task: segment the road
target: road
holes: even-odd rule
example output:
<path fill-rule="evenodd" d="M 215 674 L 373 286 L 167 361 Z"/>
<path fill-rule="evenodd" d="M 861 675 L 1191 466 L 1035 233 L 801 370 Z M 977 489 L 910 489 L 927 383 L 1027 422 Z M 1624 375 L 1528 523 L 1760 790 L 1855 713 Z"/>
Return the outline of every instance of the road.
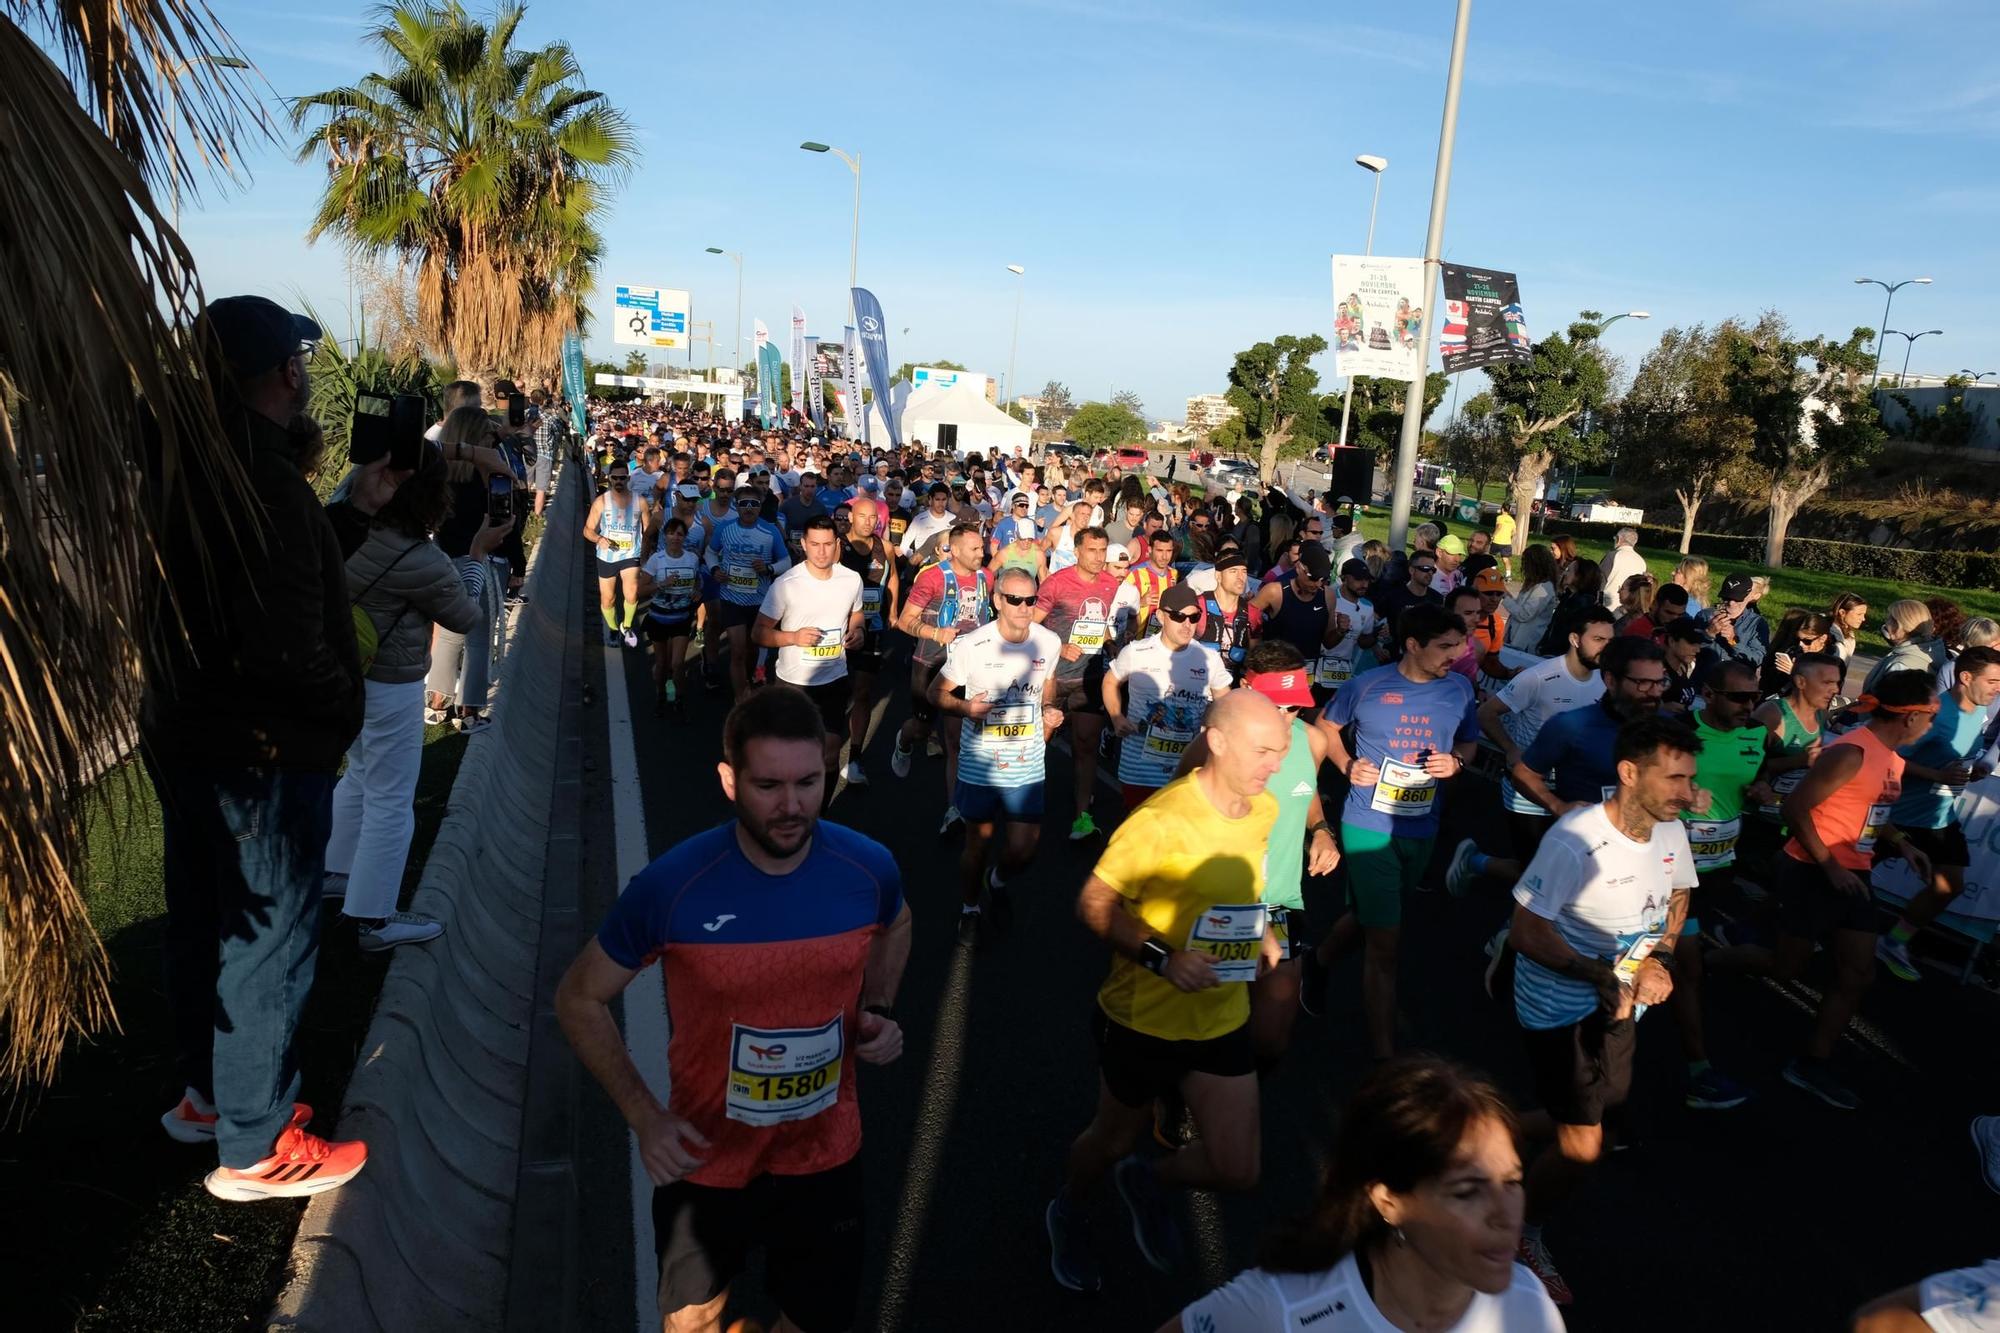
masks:
<path fill-rule="evenodd" d="M 865 749 L 873 786 L 839 793 L 830 816 L 883 841 L 898 857 L 914 914 L 914 949 L 897 1008 L 908 1037 L 900 1063 L 861 1071 L 869 1206 L 865 1330 L 1154 1329 L 1186 1301 L 1252 1261 L 1260 1228 L 1309 1201 L 1331 1137 L 1336 1107 L 1366 1069 L 1355 960 L 1336 968 L 1326 1018 L 1301 1020 L 1291 1055 L 1264 1085 L 1262 1185 L 1252 1196 L 1187 1200 L 1197 1261 L 1171 1278 L 1144 1267 L 1116 1201 L 1101 1200 L 1094 1220 L 1107 1288 L 1096 1301 L 1070 1296 L 1050 1280 L 1041 1219 L 1070 1139 L 1089 1115 L 1097 1089 L 1089 1020 L 1106 953 L 1073 918 L 1073 901 L 1093 855 L 1068 843 L 1069 765 L 1054 755 L 1042 853 L 1017 887 L 1018 921 L 1008 938 L 977 954 L 954 947 L 957 844 L 934 833 L 944 802 L 941 759 L 920 757 L 909 780 L 888 774 L 890 740 L 907 707 L 895 690 Z M 1937 974 L 1909 987 L 1884 978 L 1865 1001 L 1866 1035 L 1851 1035 L 1840 1055 L 1866 1105 L 1857 1114 L 1831 1112 L 1784 1085 L 1778 1072 L 1801 1037 L 1813 991 L 1724 979 L 1711 986 L 1713 1059 L 1755 1087 L 1759 1100 L 1733 1113 L 1683 1110 L 1680 1061 L 1670 1018 L 1644 1024 L 1637 1084 L 1639 1144 L 1613 1158 L 1548 1238 L 1577 1295 L 1571 1329 L 1828 1328 L 1866 1295 L 1991 1254 L 1998 1201 L 1982 1187 L 1966 1131 L 1970 1115 L 2000 1109 L 1993 1073 L 2000 1001 Z M 1481 991 L 1481 942 L 1508 911 L 1503 891 L 1491 885 L 1462 900 L 1426 891 L 1409 902 L 1400 998 L 1406 1045 L 1440 1051 L 1490 1071 L 1523 1106 L 1533 1099 L 1516 1028 Z M 630 728 L 647 857 L 728 815 L 715 779 L 724 696 L 695 696 L 687 723 L 654 719 L 643 655 L 590 648 L 585 674 L 613 693 L 586 762 L 615 786 L 622 778 L 610 727 Z M 650 1256 L 631 1257 L 633 1198 L 620 1126 L 591 1087 L 580 1110 L 599 1137 L 581 1204 L 589 1327 L 625 1327 L 633 1290 L 650 1291 Z M 1499 837 L 1491 790 L 1468 777 L 1447 808 L 1447 834 Z M 1316 881 L 1306 895 L 1315 923 L 1327 922 L 1337 886 Z M 603 856 L 585 910 L 601 910 L 617 880 Z M 750 1282 L 737 1305 L 769 1316 Z M 1116 797 L 1098 792 L 1099 821 L 1108 826 Z"/>

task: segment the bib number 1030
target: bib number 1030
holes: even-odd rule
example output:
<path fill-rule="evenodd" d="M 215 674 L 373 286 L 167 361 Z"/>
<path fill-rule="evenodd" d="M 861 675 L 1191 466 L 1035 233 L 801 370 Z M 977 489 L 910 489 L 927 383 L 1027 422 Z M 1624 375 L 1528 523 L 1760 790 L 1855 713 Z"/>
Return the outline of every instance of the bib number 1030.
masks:
<path fill-rule="evenodd" d="M 1190 930 L 1187 947 L 1190 951 L 1206 954 L 1211 960 L 1218 982 L 1248 982 L 1256 979 L 1267 922 L 1266 906 L 1262 904 L 1210 906 L 1199 915 Z"/>

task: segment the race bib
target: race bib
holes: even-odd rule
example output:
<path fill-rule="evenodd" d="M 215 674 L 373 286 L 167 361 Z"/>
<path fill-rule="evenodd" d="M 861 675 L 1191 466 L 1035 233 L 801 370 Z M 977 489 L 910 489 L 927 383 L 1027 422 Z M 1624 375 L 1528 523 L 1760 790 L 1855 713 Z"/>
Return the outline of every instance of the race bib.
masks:
<path fill-rule="evenodd" d="M 669 570 L 662 583 L 658 604 L 666 611 L 684 611 L 693 603 L 694 577 L 685 571 Z"/>
<path fill-rule="evenodd" d="M 1740 817 L 1724 821 L 1687 820 L 1686 826 L 1695 865 L 1699 872 L 1722 868 L 1732 863 L 1741 828 Z"/>
<path fill-rule="evenodd" d="M 1163 718 L 1151 723 L 1146 731 L 1145 750 L 1156 755 L 1179 757 L 1196 737 L 1199 730 L 1198 726 L 1186 727 L 1172 726 Z"/>
<path fill-rule="evenodd" d="M 1267 923 L 1267 906 L 1260 904 L 1209 907 L 1199 915 L 1190 931 L 1186 947 L 1189 951 L 1205 954 L 1211 959 L 1218 980 L 1224 982 L 1248 982 L 1256 978 L 1262 942 Z"/>
<path fill-rule="evenodd" d="M 614 551 L 625 552 L 632 550 L 635 544 L 635 533 L 606 533 Z"/>
<path fill-rule="evenodd" d="M 1078 619 L 1072 624 L 1067 641 L 1087 654 L 1098 652 L 1103 646 L 1108 632 L 1108 622 L 1102 619 Z"/>
<path fill-rule="evenodd" d="M 1385 759 L 1369 805 L 1372 811 L 1393 816 L 1426 816 L 1434 810 L 1438 789 L 1437 779 L 1426 772 L 1424 768 Z"/>
<path fill-rule="evenodd" d="M 1040 727 L 1039 706 L 1031 702 L 993 707 L 980 721 L 979 732 L 982 739 L 989 741 L 1004 741 L 1025 739 L 1037 733 Z"/>
<path fill-rule="evenodd" d="M 1881 830 L 1890 823 L 1891 803 L 1878 802 L 1871 804 L 1865 825 L 1856 842 L 1857 850 L 1865 854 L 1872 854 Z"/>
<path fill-rule="evenodd" d="M 842 1017 L 838 1015 L 822 1027 L 811 1029 L 761 1029 L 738 1024 L 732 1025 L 730 1066 L 727 1080 L 726 1113 L 729 1119 L 755 1126 L 766 1126 L 810 1118 L 833 1106 L 837 1100 L 844 1056 L 844 1030 Z"/>
<path fill-rule="evenodd" d="M 1352 677 L 1353 665 L 1351 657 L 1339 657 L 1329 653 L 1321 656 L 1314 666 L 1313 683 L 1324 687 L 1336 688 Z"/>
<path fill-rule="evenodd" d="M 1780 803 L 1784 797 L 1797 789 L 1808 772 L 1807 768 L 1797 768 L 1778 774 L 1769 783 L 1777 800 L 1759 806 L 1760 814 L 1775 821 L 1781 819 Z"/>
<path fill-rule="evenodd" d="M 752 564 L 738 562 L 732 562 L 726 568 L 726 582 L 730 589 L 738 592 L 755 593 L 760 585 L 759 575 Z"/>
<path fill-rule="evenodd" d="M 872 632 L 880 632 L 883 628 L 883 589 L 878 586 L 864 586 L 862 600 L 865 628 Z"/>
<path fill-rule="evenodd" d="M 833 660 L 844 656 L 845 649 L 844 638 L 844 631 L 839 629 L 820 630 L 820 638 L 817 643 L 802 649 L 803 655 L 810 660 Z"/>

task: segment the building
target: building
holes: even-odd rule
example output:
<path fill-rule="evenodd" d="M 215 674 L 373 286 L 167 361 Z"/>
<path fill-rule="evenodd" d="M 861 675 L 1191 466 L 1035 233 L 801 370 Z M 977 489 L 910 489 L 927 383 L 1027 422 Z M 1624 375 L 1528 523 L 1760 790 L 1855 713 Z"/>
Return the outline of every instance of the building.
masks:
<path fill-rule="evenodd" d="M 1025 396 L 1013 398 L 1013 405 L 1027 414 L 1027 419 L 1031 427 L 1039 428 L 1039 414 L 1042 404 L 1041 397 Z"/>
<path fill-rule="evenodd" d="M 1156 423 L 1156 428 L 1147 435 L 1147 440 L 1152 443 L 1175 445 L 1190 443 L 1195 437 L 1195 432 L 1179 423 L 1164 420 Z"/>
<path fill-rule="evenodd" d="M 1208 435 L 1228 419 L 1240 417 L 1240 411 L 1228 402 L 1223 394 L 1207 394 L 1191 397 L 1187 400 L 1185 425 L 1186 431 L 1198 436 Z"/>

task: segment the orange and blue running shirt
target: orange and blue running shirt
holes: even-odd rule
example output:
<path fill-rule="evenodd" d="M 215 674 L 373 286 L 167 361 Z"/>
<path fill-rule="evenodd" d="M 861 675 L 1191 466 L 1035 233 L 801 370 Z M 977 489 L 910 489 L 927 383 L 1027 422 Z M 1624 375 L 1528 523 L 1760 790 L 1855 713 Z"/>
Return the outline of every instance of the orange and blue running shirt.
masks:
<path fill-rule="evenodd" d="M 610 959 L 634 971 L 660 959 L 671 1026 L 669 1107 L 710 1140 L 703 1165 L 687 1178 L 706 1187 L 739 1188 L 761 1174 L 800 1175 L 826 1171 L 851 1159 L 859 1149 L 861 1129 L 853 1052 L 863 974 L 872 941 L 899 915 L 903 901 L 899 870 L 886 847 L 850 829 L 822 820 L 806 858 L 786 876 L 770 876 L 753 865 L 740 849 L 734 820 L 685 840 L 633 877 L 597 934 Z"/>

